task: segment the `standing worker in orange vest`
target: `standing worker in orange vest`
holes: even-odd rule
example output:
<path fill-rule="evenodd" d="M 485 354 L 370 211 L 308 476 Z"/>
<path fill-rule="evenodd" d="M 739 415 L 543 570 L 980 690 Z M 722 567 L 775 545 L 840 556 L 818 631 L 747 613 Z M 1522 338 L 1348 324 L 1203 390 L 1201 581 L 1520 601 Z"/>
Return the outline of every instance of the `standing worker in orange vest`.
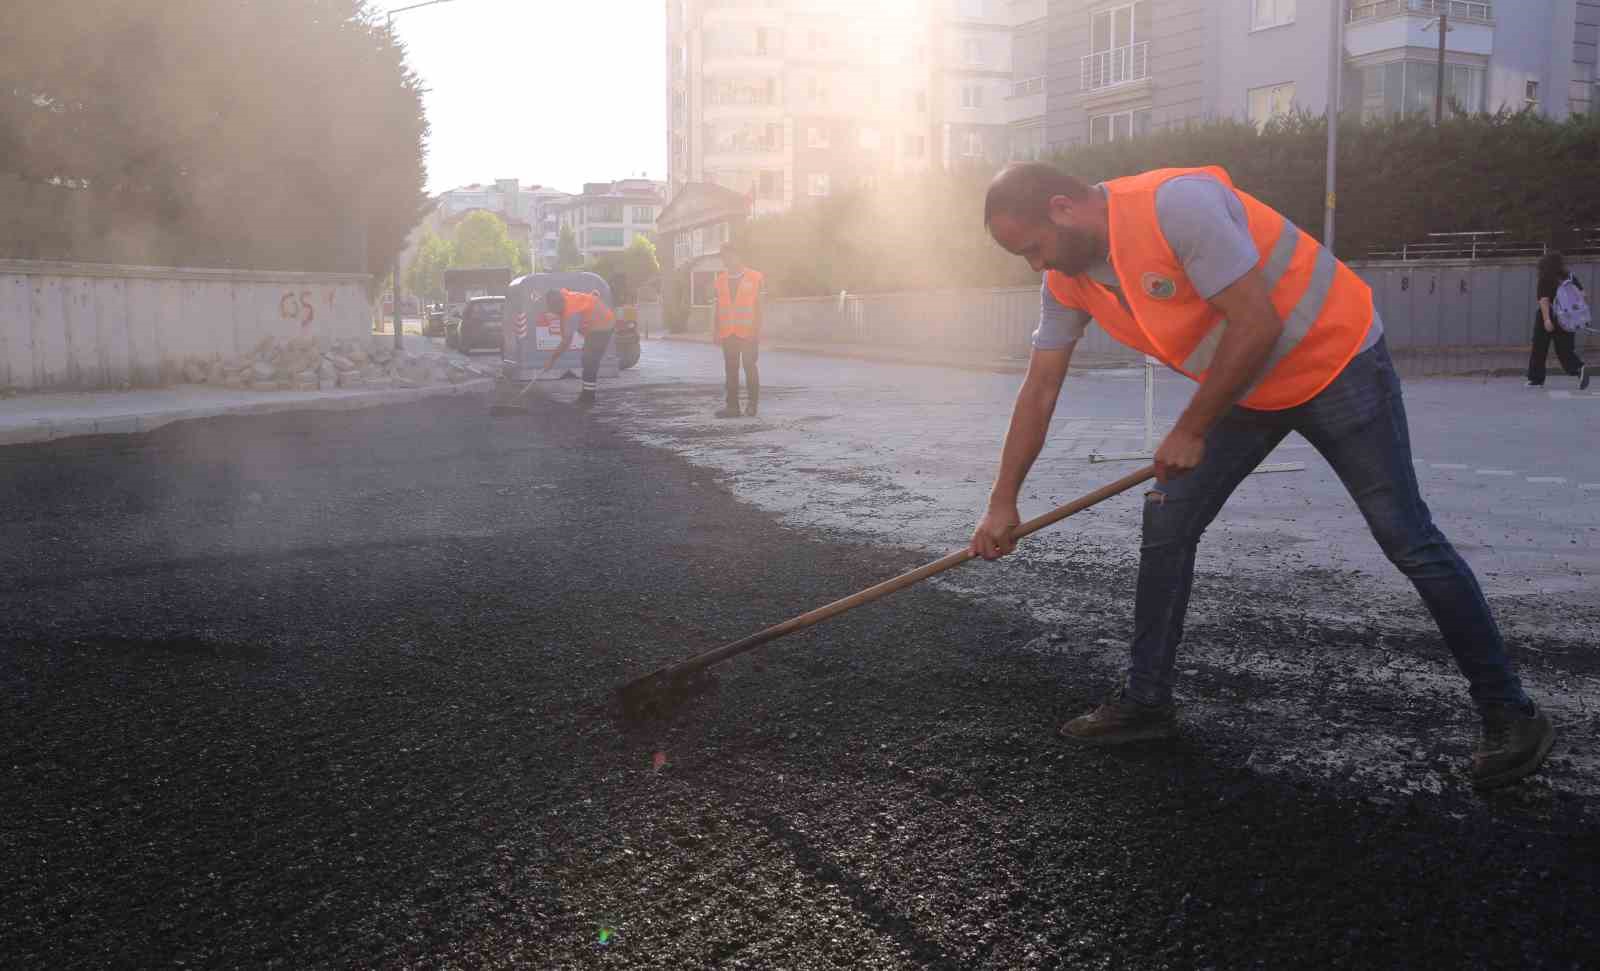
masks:
<path fill-rule="evenodd" d="M 581 391 L 576 403 L 581 407 L 591 407 L 595 401 L 600 363 L 611 340 L 615 322 L 614 313 L 597 295 L 560 289 L 552 289 L 546 292 L 546 310 L 562 319 L 562 341 L 552 354 L 544 371 L 551 372 L 560 356 L 570 348 L 575 331 L 583 335 Z M 568 323 L 573 318 L 577 318 L 576 329 Z"/>
<path fill-rule="evenodd" d="M 746 381 L 748 402 L 742 414 L 753 417 L 758 413 L 760 382 L 758 364 L 759 338 L 763 317 L 761 298 L 763 274 L 745 266 L 739 246 L 731 241 L 722 245 L 720 255 L 725 269 L 715 277 L 716 307 L 715 341 L 722 346 L 725 368 L 726 406 L 715 413 L 718 418 L 740 417 L 739 371 L 742 363 Z"/>
<path fill-rule="evenodd" d="M 1042 320 L 1004 444 L 988 507 L 971 539 L 972 552 L 991 560 L 1012 551 L 1019 489 L 1041 449 L 1076 341 L 1091 318 L 1118 340 L 1198 380 L 1199 388 L 1154 456 L 1159 480 L 1145 503 L 1129 677 L 1108 702 L 1062 726 L 1062 737 L 1082 743 L 1113 744 L 1174 735 L 1173 671 L 1190 594 L 1199 538 L 1239 483 L 1293 430 L 1321 451 L 1353 497 L 1386 555 L 1415 585 L 1469 685 L 1484 727 L 1468 772 L 1480 789 L 1505 785 L 1538 769 L 1555 738 L 1551 722 L 1527 697 L 1507 655 L 1500 632 L 1472 571 L 1433 522 L 1416 481 L 1400 387 L 1368 286 L 1332 254 L 1274 210 L 1234 187 L 1221 168 L 1156 170 L 1091 186 L 1044 163 L 1015 163 L 1000 171 L 988 190 L 984 219 L 994 240 L 1044 274 Z"/>

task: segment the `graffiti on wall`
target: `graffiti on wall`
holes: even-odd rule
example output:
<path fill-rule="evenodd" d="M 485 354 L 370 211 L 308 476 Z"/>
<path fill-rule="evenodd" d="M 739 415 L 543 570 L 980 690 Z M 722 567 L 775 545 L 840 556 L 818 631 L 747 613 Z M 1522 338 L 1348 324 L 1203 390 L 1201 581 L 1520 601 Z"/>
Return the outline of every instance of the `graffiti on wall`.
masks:
<path fill-rule="evenodd" d="M 289 291 L 282 292 L 279 304 L 280 318 L 287 320 L 297 320 L 303 329 L 309 329 L 316 318 L 316 294 L 313 290 Z M 331 287 L 323 290 L 322 301 L 331 315 L 335 305 L 335 292 Z"/>

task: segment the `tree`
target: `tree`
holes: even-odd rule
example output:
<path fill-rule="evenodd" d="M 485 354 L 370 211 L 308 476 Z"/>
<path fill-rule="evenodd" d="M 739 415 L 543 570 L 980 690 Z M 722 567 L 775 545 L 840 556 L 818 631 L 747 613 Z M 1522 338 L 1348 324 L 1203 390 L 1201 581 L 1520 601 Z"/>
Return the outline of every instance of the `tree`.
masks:
<path fill-rule="evenodd" d="M 589 269 L 604 278 L 612 290 L 613 298 L 620 303 L 635 302 L 640 290 L 660 276 L 655 245 L 644 236 L 635 236 L 629 246 L 621 252 L 609 252 L 601 254 L 592 261 Z"/>
<path fill-rule="evenodd" d="M 516 251 L 516 263 L 514 269 L 517 275 L 531 273 L 533 269 L 533 258 L 530 244 L 523 240 L 514 240 Z"/>
<path fill-rule="evenodd" d="M 559 232 L 557 256 L 557 269 L 562 271 L 573 270 L 583 267 L 583 259 L 577 247 L 575 236 L 570 226 L 563 225 Z"/>
<path fill-rule="evenodd" d="M 443 272 L 454 264 L 455 248 L 451 241 L 442 238 L 429 231 L 419 243 L 415 257 L 406 273 L 406 288 L 408 292 L 419 295 L 424 301 L 435 302 L 443 301 L 446 295 L 443 284 Z"/>
<path fill-rule="evenodd" d="M 509 235 L 506 224 L 497 214 L 484 210 L 468 213 L 456 230 L 454 249 L 455 256 L 454 265 L 463 267 L 482 266 L 502 266 L 514 268 L 520 265 L 520 255 L 516 244 Z"/>
<path fill-rule="evenodd" d="M 423 149 L 428 129 L 417 79 L 365 0 L 88 0 L 64 5 L 50 0 L 8 0 L 0 5 L 0 209 L 27 219 L 0 223 L 0 256 L 305 270 L 367 271 L 381 277 L 425 207 Z"/>

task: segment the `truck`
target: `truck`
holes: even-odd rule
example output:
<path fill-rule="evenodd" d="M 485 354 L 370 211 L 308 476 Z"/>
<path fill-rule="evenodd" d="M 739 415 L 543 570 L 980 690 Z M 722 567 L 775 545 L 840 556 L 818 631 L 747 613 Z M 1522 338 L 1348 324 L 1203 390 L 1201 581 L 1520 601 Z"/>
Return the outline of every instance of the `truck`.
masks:
<path fill-rule="evenodd" d="M 514 274 L 512 267 L 500 266 L 482 266 L 446 269 L 443 275 L 443 281 L 446 292 L 446 320 L 459 320 L 468 301 L 473 297 L 490 296 L 505 296 Z"/>

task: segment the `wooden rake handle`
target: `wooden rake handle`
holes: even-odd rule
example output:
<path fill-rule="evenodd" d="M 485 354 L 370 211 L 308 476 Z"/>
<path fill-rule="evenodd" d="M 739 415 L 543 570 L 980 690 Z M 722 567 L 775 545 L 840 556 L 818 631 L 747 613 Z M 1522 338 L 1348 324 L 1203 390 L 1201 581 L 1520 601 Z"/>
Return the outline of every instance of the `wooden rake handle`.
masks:
<path fill-rule="evenodd" d="M 622 690 L 650 681 L 677 679 L 748 651 L 794 632 L 807 628 L 861 605 L 877 600 L 973 559 L 975 555 L 969 548 L 949 554 L 933 562 L 736 641 L 662 668 L 625 685 Z M 1155 465 L 1150 465 L 1040 516 L 1020 524 L 1012 534 L 1014 539 L 1025 537 L 1153 478 L 1156 474 Z"/>

